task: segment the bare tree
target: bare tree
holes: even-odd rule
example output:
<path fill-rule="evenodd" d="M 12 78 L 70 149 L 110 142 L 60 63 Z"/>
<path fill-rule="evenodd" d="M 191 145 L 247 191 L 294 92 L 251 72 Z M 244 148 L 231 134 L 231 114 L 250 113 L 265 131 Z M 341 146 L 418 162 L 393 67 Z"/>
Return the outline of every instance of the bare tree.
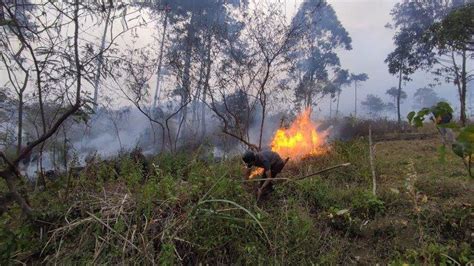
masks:
<path fill-rule="evenodd" d="M 40 120 L 37 137 L 22 149 L 12 158 L 8 158 L 4 151 L 0 151 L 0 156 L 4 162 L 3 167 L 0 171 L 0 176 L 5 179 L 9 192 L 21 208 L 24 213 L 31 217 L 32 210 L 24 196 L 19 193 L 16 182 L 21 176 L 18 167 L 20 162 L 29 155 L 34 148 L 39 147 L 41 151 L 45 144 L 50 138 L 54 137 L 65 121 L 72 117 L 79 118 L 85 118 L 88 114 L 88 101 L 83 97 L 84 81 L 92 85 L 92 78 L 96 68 L 96 59 L 110 49 L 115 39 L 129 29 L 125 27 L 121 32 L 111 37 L 111 41 L 100 53 L 93 53 L 91 41 L 84 37 L 84 29 L 80 28 L 85 18 L 93 17 L 98 7 L 88 3 L 82 3 L 77 0 L 72 3 L 64 3 L 59 7 L 55 1 L 47 1 L 31 4 L 34 8 L 21 10 L 30 14 L 19 17 L 16 4 L 0 1 L 0 6 L 4 13 L 4 20 L 10 21 L 1 28 L 0 38 L 10 45 L 0 47 L 3 57 L 3 62 L 7 64 L 13 81 L 21 72 L 26 79 L 21 86 L 15 81 L 19 98 L 29 87 L 26 83 L 28 73 L 35 73 L 29 77 L 33 80 L 27 84 L 34 84 L 31 88 L 34 92 L 31 100 L 36 103 L 37 108 L 35 113 L 39 114 Z M 20 50 L 12 50 L 12 43 L 19 44 Z M 67 30 L 72 30 L 73 34 L 65 35 Z M 11 67 L 12 62 L 16 63 L 15 67 Z M 29 21 L 25 16 L 34 20 Z M 42 16 L 49 13 L 51 16 Z"/>
<path fill-rule="evenodd" d="M 222 132 L 240 141 L 252 149 L 262 149 L 263 134 L 271 91 L 268 84 L 277 83 L 278 75 L 283 73 L 287 70 L 289 63 L 287 55 L 294 48 L 300 34 L 301 24 L 288 23 L 282 11 L 282 6 L 264 2 L 257 7 L 247 16 L 243 20 L 245 26 L 239 40 L 227 46 L 227 53 L 217 67 L 214 88 L 210 90 L 211 103 L 210 108 L 223 124 Z M 257 144 L 251 143 L 248 131 L 250 127 L 251 118 L 258 109 L 260 114 Z M 234 109 L 228 101 L 237 96 L 245 100 L 246 109 Z M 239 50 L 239 46 L 247 48 Z"/>
<path fill-rule="evenodd" d="M 43 132 L 41 136 L 29 145 L 19 154 L 12 160 L 8 159 L 4 153 L 0 151 L 0 155 L 7 166 L 0 172 L 0 176 L 4 178 L 7 184 L 9 191 L 15 199 L 25 214 L 32 215 L 32 209 L 22 195 L 18 191 L 16 185 L 16 179 L 21 177 L 17 167 L 19 163 L 34 147 L 43 143 L 55 133 L 64 121 L 78 111 L 81 106 L 81 85 L 82 72 L 80 59 L 78 38 L 79 34 L 79 1 L 76 0 L 73 9 L 72 21 L 74 28 L 74 34 L 72 47 L 73 53 L 73 57 L 69 58 L 74 65 L 74 74 L 76 87 L 73 102 L 52 125 L 52 126 L 46 129 L 46 121 L 44 117 L 42 93 L 43 91 L 41 86 L 42 82 L 41 70 L 36 55 L 35 50 L 23 35 L 21 28 L 22 26 L 12 11 L 12 7 L 1 3 L 2 6 L 6 11 L 12 22 L 9 26 L 11 31 L 14 33 L 22 45 L 26 46 L 34 63 L 37 76 L 36 82 L 42 119 Z"/>
<path fill-rule="evenodd" d="M 107 14 L 105 19 L 105 23 L 104 30 L 101 40 L 100 48 L 99 49 L 99 53 L 97 57 L 97 66 L 96 75 L 94 79 L 94 93 L 93 98 L 94 108 L 96 111 L 98 104 L 98 99 L 101 74 L 104 55 L 103 57 L 106 41 L 107 32 L 109 27 L 109 24 L 114 22 L 110 22 L 110 19 L 113 8 L 113 2 L 114 1 L 110 0 L 108 1 L 109 6 L 107 8 Z M 104 4 L 104 8 L 106 8 L 105 6 Z"/>
<path fill-rule="evenodd" d="M 15 71 L 10 71 L 16 68 L 10 64 L 13 62 L 7 62 L 9 61 L 2 52 L 1 57 L 3 62 L 11 85 L 14 89 L 17 95 L 18 99 L 18 113 L 17 148 L 17 155 L 19 155 L 22 146 L 23 124 L 24 97 L 24 94 L 28 84 L 29 75 L 29 71 L 23 67 L 21 63 L 15 55 L 12 55 L 17 67 L 20 68 L 24 75 L 23 82 L 21 85 L 19 82 Z"/>
<path fill-rule="evenodd" d="M 352 73 L 351 76 L 351 80 L 354 84 L 355 97 L 354 100 L 355 100 L 354 107 L 354 117 L 357 118 L 357 114 L 358 98 L 358 83 L 361 82 L 368 80 L 368 75 L 364 73 L 356 74 Z"/>

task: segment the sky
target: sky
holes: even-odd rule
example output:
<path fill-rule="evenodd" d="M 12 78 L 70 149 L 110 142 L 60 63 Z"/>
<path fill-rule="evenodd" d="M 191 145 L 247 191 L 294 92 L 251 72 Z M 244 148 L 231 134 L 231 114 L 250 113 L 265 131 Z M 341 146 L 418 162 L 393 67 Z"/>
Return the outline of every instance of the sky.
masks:
<path fill-rule="evenodd" d="M 390 11 L 396 1 L 389 0 L 329 0 L 329 2 L 334 8 L 339 19 L 351 36 L 353 49 L 349 51 L 340 50 L 339 54 L 341 59 L 341 65 L 355 73 L 368 73 L 369 80 L 361 84 L 359 91 L 359 103 L 369 93 L 381 95 L 385 94 L 385 90 L 397 85 L 397 78 L 389 74 L 387 66 L 384 62 L 385 57 L 394 48 L 392 40 L 393 31 L 384 27 L 390 20 Z M 354 108 L 354 89 L 351 87 L 345 89 L 341 95 L 341 102 L 350 104 L 340 104 L 344 113 L 352 112 Z"/>
<path fill-rule="evenodd" d="M 362 84 L 358 90 L 359 100 L 358 110 L 361 110 L 360 102 L 364 99 L 367 94 L 375 94 L 380 96 L 387 101 L 390 99 L 384 92 L 391 87 L 398 85 L 398 78 L 389 74 L 387 65 L 384 62 L 385 58 L 394 48 L 392 37 L 395 31 L 385 28 L 385 25 L 391 21 L 390 11 L 397 1 L 393 0 L 328 0 L 335 10 L 339 19 L 351 36 L 353 49 L 350 51 L 339 51 L 342 68 L 348 68 L 351 72 L 358 73 L 365 72 L 369 75 L 369 80 Z M 408 95 L 408 99 L 402 106 L 403 115 L 413 110 L 412 103 L 413 94 L 418 88 L 426 86 L 432 81 L 433 77 L 432 75 L 421 70 L 413 75 L 413 80 L 404 84 L 404 89 Z M 344 89 L 341 95 L 341 111 L 347 114 L 354 111 L 354 87 L 349 87 Z M 453 84 L 444 84 L 434 89 L 439 96 L 445 98 L 457 107 L 457 91 Z M 295 6 L 295 2 L 302 2 L 295 0 L 287 0 L 291 6 Z"/>

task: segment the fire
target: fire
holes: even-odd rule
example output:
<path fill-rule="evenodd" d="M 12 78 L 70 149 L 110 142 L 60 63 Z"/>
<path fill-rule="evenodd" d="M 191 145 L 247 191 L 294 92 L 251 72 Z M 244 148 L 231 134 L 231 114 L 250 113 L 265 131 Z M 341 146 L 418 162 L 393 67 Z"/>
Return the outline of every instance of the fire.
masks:
<path fill-rule="evenodd" d="M 288 129 L 278 129 L 275 134 L 271 143 L 272 150 L 278 153 L 283 158 L 289 157 L 293 159 L 300 159 L 307 156 L 325 154 L 328 150 L 326 143 L 326 139 L 328 135 L 328 131 L 318 132 L 316 131 L 318 125 L 310 119 L 311 109 L 307 108 L 304 112 L 298 115 L 298 116 Z"/>
<path fill-rule="evenodd" d="M 248 179 L 251 179 L 262 176 L 264 173 L 264 168 L 263 168 L 258 167 L 253 170 L 252 171 Z"/>

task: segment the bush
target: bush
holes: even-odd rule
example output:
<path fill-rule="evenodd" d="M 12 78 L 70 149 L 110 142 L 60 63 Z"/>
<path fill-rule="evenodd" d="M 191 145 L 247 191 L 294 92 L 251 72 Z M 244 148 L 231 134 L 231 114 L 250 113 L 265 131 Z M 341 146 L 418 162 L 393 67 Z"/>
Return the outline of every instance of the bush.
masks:
<path fill-rule="evenodd" d="M 353 212 L 359 215 L 363 218 L 372 218 L 378 214 L 383 214 L 385 209 L 384 202 L 378 198 L 370 192 L 360 192 L 355 194 L 352 200 L 352 204 Z"/>

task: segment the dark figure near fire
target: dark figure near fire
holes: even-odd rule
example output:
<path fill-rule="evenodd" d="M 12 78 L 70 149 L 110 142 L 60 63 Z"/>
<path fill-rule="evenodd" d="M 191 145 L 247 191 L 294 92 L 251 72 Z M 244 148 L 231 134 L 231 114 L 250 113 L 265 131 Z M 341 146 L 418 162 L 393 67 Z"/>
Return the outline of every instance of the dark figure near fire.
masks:
<path fill-rule="evenodd" d="M 265 179 L 260 182 L 257 194 L 257 201 L 263 196 L 267 195 L 273 191 L 273 185 L 271 181 L 274 178 L 281 172 L 289 158 L 284 160 L 280 157 L 278 153 L 271 151 L 263 151 L 256 153 L 252 151 L 246 151 L 242 158 L 247 168 L 245 173 L 245 177 L 247 180 L 251 172 L 251 167 L 259 167 L 264 169 L 264 171 L 262 179 Z"/>

